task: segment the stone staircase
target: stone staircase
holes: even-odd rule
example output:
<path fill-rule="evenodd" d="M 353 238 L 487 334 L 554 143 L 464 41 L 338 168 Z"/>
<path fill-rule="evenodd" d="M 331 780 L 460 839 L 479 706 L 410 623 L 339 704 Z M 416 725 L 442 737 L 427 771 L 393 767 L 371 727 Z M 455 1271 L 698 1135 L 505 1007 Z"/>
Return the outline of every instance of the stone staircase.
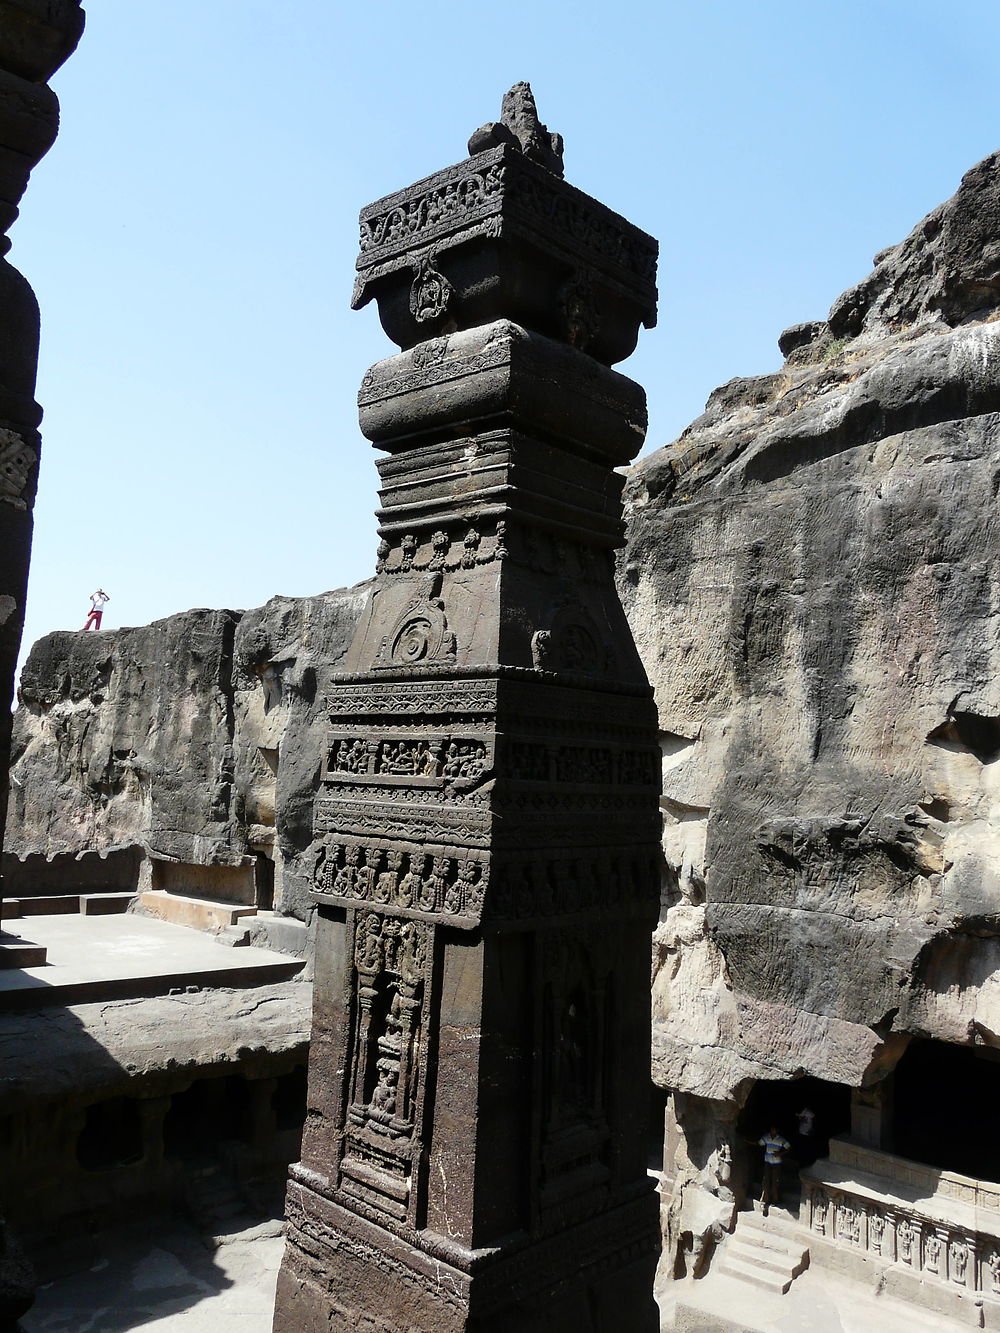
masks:
<path fill-rule="evenodd" d="M 786 1294 L 794 1280 L 809 1264 L 808 1238 L 804 1230 L 786 1214 L 773 1211 L 767 1216 L 757 1211 L 739 1213 L 735 1230 L 725 1243 L 719 1271 L 775 1294 Z"/>

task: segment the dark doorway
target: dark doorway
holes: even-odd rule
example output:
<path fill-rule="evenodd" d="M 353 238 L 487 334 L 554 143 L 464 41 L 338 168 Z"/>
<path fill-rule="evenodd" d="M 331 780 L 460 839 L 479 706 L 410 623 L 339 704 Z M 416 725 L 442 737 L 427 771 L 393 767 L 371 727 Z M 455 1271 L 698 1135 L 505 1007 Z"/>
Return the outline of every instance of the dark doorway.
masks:
<path fill-rule="evenodd" d="M 255 853 L 256 859 L 255 875 L 256 905 L 260 910 L 273 910 L 274 902 L 274 889 L 275 881 L 274 864 L 265 853 L 259 851 Z"/>
<path fill-rule="evenodd" d="M 849 1133 L 851 1121 L 851 1092 L 849 1087 L 809 1076 L 804 1076 L 797 1079 L 784 1081 L 759 1080 L 753 1088 L 742 1113 L 739 1124 L 741 1134 L 754 1143 L 773 1125 L 792 1145 L 792 1158 L 800 1146 L 798 1113 L 805 1109 L 812 1110 L 814 1117 L 815 1156 L 827 1156 L 830 1137 Z"/>
<path fill-rule="evenodd" d="M 1000 1101 L 1000 1053 L 989 1048 L 968 1048 L 927 1040 L 912 1041 L 895 1069 L 892 1128 L 894 1153 L 938 1168 L 1000 1183 L 1000 1145 L 996 1133 L 996 1108 Z"/>
<path fill-rule="evenodd" d="M 738 1122 L 743 1159 L 747 1166 L 747 1183 L 749 1192 L 756 1196 L 760 1190 L 763 1172 L 764 1151 L 757 1143 L 773 1126 L 790 1145 L 784 1160 L 781 1187 L 785 1194 L 797 1196 L 800 1189 L 798 1170 L 827 1155 L 830 1137 L 850 1132 L 851 1119 L 851 1093 L 849 1087 L 804 1075 L 798 1079 L 783 1081 L 763 1080 L 755 1083 Z M 806 1110 L 813 1112 L 812 1134 L 801 1135 L 799 1113 Z"/>
<path fill-rule="evenodd" d="M 84 1126 L 77 1141 L 77 1159 L 82 1168 L 92 1171 L 105 1170 L 139 1161 L 143 1158 L 143 1140 L 141 1119 L 136 1101 L 129 1098 L 119 1097 L 89 1106 L 86 1111 Z"/>
<path fill-rule="evenodd" d="M 304 1123 L 306 1114 L 307 1073 L 306 1066 L 299 1066 L 281 1077 L 273 1094 L 272 1103 L 276 1121 L 276 1128 L 280 1131 L 299 1131 Z"/>

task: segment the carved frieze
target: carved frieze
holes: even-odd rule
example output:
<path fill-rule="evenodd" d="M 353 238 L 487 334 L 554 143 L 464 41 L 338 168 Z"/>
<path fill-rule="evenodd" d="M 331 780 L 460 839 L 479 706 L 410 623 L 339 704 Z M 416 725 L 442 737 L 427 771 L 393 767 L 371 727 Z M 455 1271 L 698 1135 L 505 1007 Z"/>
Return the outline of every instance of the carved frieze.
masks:
<path fill-rule="evenodd" d="M 489 863 L 481 849 L 459 849 L 442 845 L 399 845 L 386 841 L 364 842 L 330 839 L 324 843 L 323 854 L 317 863 L 315 895 L 319 900 L 386 907 L 407 915 L 458 918 L 479 921 L 489 883 Z"/>
<path fill-rule="evenodd" d="M 359 1002 L 353 1035 L 347 1085 L 350 1097 L 340 1165 L 340 1188 L 398 1219 L 408 1216 L 425 1055 L 426 1001 L 433 936 L 426 923 L 365 910 L 355 917 L 354 962 Z M 340 875 L 374 886 L 379 877 L 379 865 L 371 851 L 349 846 Z"/>
<path fill-rule="evenodd" d="M 500 236 L 505 231 L 532 233 L 546 253 L 562 256 L 569 254 L 600 269 L 629 291 L 642 295 L 651 322 L 655 299 L 656 242 L 595 201 L 504 145 L 470 158 L 362 211 L 360 221 L 358 275 L 352 306 L 357 309 L 366 301 L 371 281 L 396 267 L 402 258 L 414 251 L 429 252 L 446 241 L 452 247 L 475 235 Z"/>
<path fill-rule="evenodd" d="M 366 904 L 395 914 L 423 918 L 446 918 L 460 925 L 475 924 L 480 920 L 488 898 L 491 920 L 603 914 L 648 904 L 651 888 L 658 883 L 659 865 L 656 856 L 634 852 L 627 848 L 526 859 L 506 853 L 495 867 L 482 848 L 437 844 L 399 843 L 384 839 L 362 840 L 331 835 L 324 840 L 315 871 L 314 896 L 317 901 L 356 906 Z"/>
<path fill-rule="evenodd" d="M 416 247 L 424 247 L 454 227 L 458 218 L 464 227 L 476 222 L 493 208 L 503 186 L 504 164 L 500 155 L 494 154 L 487 158 L 472 159 L 428 179 L 422 192 L 412 190 L 376 203 L 362 211 L 360 222 L 359 249 L 362 260 Z"/>
<path fill-rule="evenodd" d="M 659 783 L 659 755 L 650 747 L 640 750 L 553 741 L 470 735 L 460 733 L 400 731 L 368 734 L 353 731 L 331 731 L 323 781 L 336 789 L 386 785 L 428 791 L 448 786 L 459 794 L 491 773 L 495 766 L 494 752 L 497 745 L 506 781 L 551 783 L 568 786 L 650 787 Z"/>
<path fill-rule="evenodd" d="M 323 780 L 333 785 L 344 783 L 411 786 L 434 788 L 446 783 L 467 785 L 480 780 L 493 766 L 491 742 L 484 738 L 447 733 L 416 735 L 405 733 L 372 736 L 333 732 L 329 739 L 329 747 Z"/>
<path fill-rule="evenodd" d="M 470 570 L 504 559 L 537 573 L 556 574 L 569 578 L 576 584 L 606 584 L 613 560 L 610 550 L 615 534 L 609 533 L 607 545 L 575 541 L 554 531 L 527 527 L 512 521 L 500 520 L 485 530 L 485 525 L 461 518 L 456 524 L 443 526 L 428 523 L 425 527 L 403 532 L 392 531 L 383 537 L 378 549 L 376 573 L 387 576 L 403 576 L 439 570 L 448 573 Z"/>
<path fill-rule="evenodd" d="M 490 821 L 488 807 L 452 803 L 422 804 L 386 797 L 381 800 L 348 800 L 339 795 L 335 797 L 320 797 L 315 807 L 314 828 L 317 833 L 339 833 L 377 838 L 386 837 L 396 840 L 436 841 L 454 845 L 488 846 Z"/>
<path fill-rule="evenodd" d="M 805 1217 L 811 1232 L 840 1246 L 863 1251 L 888 1263 L 896 1263 L 927 1280 L 976 1292 L 995 1299 L 1000 1297 L 1000 1236 L 949 1225 L 940 1220 L 903 1207 L 879 1201 L 807 1179 Z"/>
<path fill-rule="evenodd" d="M 495 714 L 497 703 L 497 683 L 496 679 L 439 677 L 410 679 L 380 682 L 365 678 L 355 681 L 348 679 L 333 683 L 328 698 L 329 715 L 334 722 L 343 717 L 352 719 L 408 717 L 418 715 L 456 717 L 488 717 Z"/>

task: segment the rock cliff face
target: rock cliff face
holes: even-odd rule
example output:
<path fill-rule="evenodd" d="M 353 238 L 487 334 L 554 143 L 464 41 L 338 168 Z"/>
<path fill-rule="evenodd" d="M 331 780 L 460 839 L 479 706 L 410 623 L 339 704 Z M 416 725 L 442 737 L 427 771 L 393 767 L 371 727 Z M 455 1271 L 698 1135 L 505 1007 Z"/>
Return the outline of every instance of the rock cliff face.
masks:
<path fill-rule="evenodd" d="M 877 259 L 872 275 L 837 299 L 827 320 L 792 327 L 779 340 L 786 362 L 776 374 L 730 381 L 712 394 L 704 414 L 675 442 L 635 468 L 628 487 L 629 543 L 621 564 L 621 588 L 636 639 L 657 692 L 663 738 L 665 843 L 669 874 L 654 957 L 654 1078 L 676 1093 L 676 1186 L 669 1222 L 676 1240 L 684 1230 L 685 1190 L 714 1196 L 713 1222 L 732 1210 L 715 1161 L 754 1082 L 808 1075 L 856 1089 L 855 1103 L 878 1103 L 877 1087 L 913 1034 L 1000 1046 L 1000 886 L 997 874 L 1000 821 L 1000 570 L 996 562 L 1000 458 L 1000 154 L 970 170 L 955 196 Z"/>
<path fill-rule="evenodd" d="M 268 906 L 299 917 L 306 914 L 305 884 L 310 872 L 311 803 L 320 772 L 324 680 L 346 650 L 365 597 L 363 587 L 305 599 L 276 598 L 252 612 L 193 610 L 144 627 L 96 633 L 54 633 L 36 643 L 23 671 L 15 728 L 6 862 L 9 894 L 69 890 L 80 887 L 160 887 Z"/>
<path fill-rule="evenodd" d="M 741 1182 L 740 1114 L 753 1090 L 808 1075 L 854 1093 L 855 1129 L 878 1141 L 883 1084 L 913 1036 L 1000 1047 L 1000 667 L 997 497 L 1000 490 L 1000 154 L 969 171 L 956 195 L 877 259 L 873 274 L 836 300 L 828 319 L 792 326 L 778 340 L 786 362 L 775 374 L 729 381 L 682 437 L 635 469 L 628 484 L 629 541 L 620 563 L 620 586 L 638 646 L 658 695 L 663 750 L 666 881 L 654 950 L 653 1078 L 672 1095 L 667 1225 L 671 1249 L 684 1239 L 697 1266 L 731 1218 Z M 262 858 L 273 862 L 278 910 L 305 916 L 311 861 L 311 808 L 321 759 L 325 678 L 345 652 L 365 597 L 363 587 L 299 601 L 277 598 L 255 612 L 193 611 L 137 630 L 51 635 L 35 646 L 25 671 L 16 723 L 10 830 L 13 875 L 93 875 L 84 862 L 137 847 L 144 874 L 167 887 L 262 894 Z"/>

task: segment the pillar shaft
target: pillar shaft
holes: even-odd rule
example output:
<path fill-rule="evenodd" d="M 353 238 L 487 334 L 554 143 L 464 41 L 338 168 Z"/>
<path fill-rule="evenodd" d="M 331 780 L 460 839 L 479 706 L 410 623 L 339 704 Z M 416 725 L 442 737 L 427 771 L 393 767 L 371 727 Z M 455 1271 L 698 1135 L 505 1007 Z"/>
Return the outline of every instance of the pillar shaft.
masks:
<path fill-rule="evenodd" d="M 507 106 L 531 98 L 522 85 L 505 99 L 505 122 L 481 130 L 469 161 L 365 211 L 357 303 L 375 296 L 386 331 L 405 349 L 366 374 L 359 399 L 362 430 L 383 451 L 378 574 L 345 666 L 329 688 L 330 726 L 315 817 L 319 927 L 309 1105 L 302 1162 L 291 1171 L 288 1236 L 274 1323 L 279 1333 L 358 1329 L 392 1333 L 654 1332 L 658 1323 L 651 1292 L 658 1237 L 657 1210 L 646 1172 L 645 1099 L 649 1081 L 649 940 L 658 902 L 659 768 L 655 707 L 614 586 L 614 550 L 621 543 L 620 467 L 636 454 L 646 430 L 643 390 L 606 364 L 632 350 L 640 321 L 652 322 L 655 242 L 559 179 L 545 128 Z"/>
<path fill-rule="evenodd" d="M 11 245 L 5 234 L 18 216 L 18 206 L 33 168 L 55 141 L 59 120 L 58 100 L 46 82 L 76 48 L 85 22 L 79 0 L 0 0 L 0 845 L 5 828 L 12 701 L 15 671 L 23 624 L 32 533 L 32 511 L 37 484 L 41 411 L 34 398 L 38 353 L 39 313 L 29 282 L 4 258 Z M 4 966 L 3 934 L 0 930 L 0 966 Z"/>

